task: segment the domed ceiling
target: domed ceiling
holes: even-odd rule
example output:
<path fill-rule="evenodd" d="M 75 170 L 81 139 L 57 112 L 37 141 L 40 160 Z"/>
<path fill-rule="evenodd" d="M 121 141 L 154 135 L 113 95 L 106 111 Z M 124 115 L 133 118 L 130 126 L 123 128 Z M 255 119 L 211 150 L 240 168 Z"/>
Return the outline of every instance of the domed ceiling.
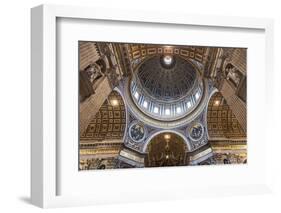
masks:
<path fill-rule="evenodd" d="M 131 94 L 135 103 L 140 110 L 151 117 L 160 120 L 173 120 L 178 119 L 188 114 L 197 106 L 201 99 L 203 91 L 203 82 L 199 79 L 199 74 L 193 64 L 179 56 L 166 54 L 168 55 L 157 55 L 147 59 L 136 68 L 135 73 L 136 73 L 133 77 L 131 83 Z"/>
<path fill-rule="evenodd" d="M 154 98 L 164 101 L 172 101 L 177 100 L 187 95 L 194 85 L 196 77 L 196 71 L 193 66 L 185 60 L 177 56 L 166 55 L 168 56 L 155 56 L 149 59 L 144 63 L 140 66 L 137 74 L 140 81 L 141 85 L 146 91 L 150 95 Z"/>

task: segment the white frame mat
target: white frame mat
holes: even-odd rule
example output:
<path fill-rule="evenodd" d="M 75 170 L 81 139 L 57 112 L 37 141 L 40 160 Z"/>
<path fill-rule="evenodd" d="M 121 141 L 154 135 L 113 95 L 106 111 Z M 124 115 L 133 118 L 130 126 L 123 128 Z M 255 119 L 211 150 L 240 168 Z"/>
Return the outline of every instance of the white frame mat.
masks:
<path fill-rule="evenodd" d="M 191 197 L 236 195 L 266 193 L 272 191 L 272 171 L 270 143 L 275 139 L 270 133 L 269 125 L 265 125 L 264 136 L 258 140 L 256 135 L 262 130 L 250 122 L 256 113 L 262 114 L 261 121 L 267 124 L 272 122 L 273 97 L 269 94 L 273 87 L 273 21 L 269 19 L 264 19 L 233 17 L 223 17 L 169 13 L 169 15 L 157 11 L 153 12 L 143 11 L 124 11 L 105 8 L 89 8 L 69 6 L 42 5 L 31 9 L 31 32 L 32 82 L 31 95 L 32 99 L 31 108 L 32 115 L 31 122 L 32 137 L 31 146 L 31 199 L 32 203 L 43 208 L 68 206 L 87 205 L 103 203 L 134 202 L 149 200 L 184 199 Z M 62 151 L 67 149 L 68 153 L 74 153 L 78 150 L 70 143 L 69 148 L 65 148 L 65 143 L 58 144 L 60 131 L 58 132 L 59 111 L 58 89 L 64 74 L 58 79 L 58 72 L 63 65 L 57 65 L 66 60 L 58 55 L 67 51 L 61 47 L 71 43 L 67 43 L 67 39 L 60 44 L 58 39 L 60 30 L 63 36 L 62 28 L 69 33 L 71 29 L 71 24 L 73 20 L 92 22 L 99 20 L 99 24 L 107 22 L 117 22 L 119 27 L 124 27 L 125 23 L 141 23 L 144 27 L 152 24 L 158 28 L 172 29 L 176 26 L 209 29 L 223 29 L 227 32 L 256 30 L 262 33 L 259 41 L 263 41 L 258 49 L 263 52 L 256 53 L 259 60 L 255 62 L 255 44 L 248 44 L 252 48 L 249 52 L 249 65 L 252 70 L 259 65 L 258 77 L 250 74 L 249 81 L 249 88 L 248 123 L 250 140 L 257 141 L 253 147 L 251 141 L 248 148 L 249 154 L 249 165 L 241 167 L 237 166 L 231 167 L 222 166 L 197 168 L 198 167 L 162 169 L 132 169 L 124 171 L 119 170 L 100 172 L 84 172 L 77 175 L 71 170 L 64 167 L 66 161 L 72 163 L 77 157 L 69 154 L 62 157 Z M 77 25 L 77 29 L 81 34 L 70 35 L 68 40 L 72 39 L 76 41 L 91 38 L 91 33 L 84 37 L 84 28 Z M 133 42 L 117 34 L 104 36 L 104 41 L 112 41 Z M 78 183 L 91 181 L 98 181 L 101 187 L 97 187 L 96 192 L 91 194 L 93 187 L 87 188 L 85 184 L 78 187 Z M 259 83 L 263 84 L 259 89 L 263 102 L 255 109 L 254 103 L 258 103 L 257 97 L 252 96 Z M 213 184 L 199 184 L 200 180 L 216 177 L 214 171 L 218 176 L 223 175 Z M 227 181 L 223 181 L 224 173 L 236 174 Z M 133 188 L 134 180 L 143 180 L 144 183 Z M 69 95 L 75 97 L 78 87 L 74 86 Z M 152 38 L 148 40 L 144 38 L 141 42 L 160 43 Z M 207 46 L 203 38 L 198 38 L 198 45 Z M 163 185 L 168 179 L 178 183 L 166 186 Z M 97 33 L 97 40 L 91 39 L 93 41 L 100 41 L 103 37 L 103 33 Z M 120 186 L 115 186 L 114 181 L 128 184 Z M 74 73 L 69 74 L 78 76 L 75 72 L 78 66 L 73 66 Z M 260 154 L 263 149 L 262 161 L 256 153 Z M 61 20 L 68 20 L 66 25 L 61 24 Z M 70 84 L 63 83 L 65 91 Z M 248 179 L 243 177 L 242 173 L 249 175 Z M 174 43 L 170 39 L 167 43 Z M 72 122 L 79 122 L 75 118 Z M 195 45 L 192 42 L 186 44 Z M 175 179 L 174 173 L 179 179 Z M 148 183 L 151 179 L 153 184 Z M 106 186 L 109 181 L 113 182 Z M 204 173 L 208 175 L 203 178 Z M 160 180 L 161 176 L 166 178 Z"/>

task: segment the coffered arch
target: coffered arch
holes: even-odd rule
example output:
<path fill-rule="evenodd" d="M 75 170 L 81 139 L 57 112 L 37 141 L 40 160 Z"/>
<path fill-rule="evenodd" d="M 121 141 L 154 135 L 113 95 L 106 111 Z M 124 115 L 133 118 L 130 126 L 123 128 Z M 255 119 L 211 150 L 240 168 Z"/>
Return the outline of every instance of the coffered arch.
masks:
<path fill-rule="evenodd" d="M 185 165 L 188 163 L 186 151 L 187 151 L 186 145 L 183 138 L 177 134 L 173 133 L 168 133 L 164 132 L 157 135 L 152 138 L 147 148 L 147 154 L 145 160 L 145 166 L 148 167 L 171 166 L 178 166 Z"/>
<path fill-rule="evenodd" d="M 207 110 L 207 123 L 209 139 L 211 140 L 220 139 L 241 139 L 246 138 L 246 134 L 245 132 L 239 123 L 234 114 L 228 105 L 226 101 L 220 92 L 215 92 L 210 99 Z"/>
<path fill-rule="evenodd" d="M 143 148 L 142 152 L 145 153 L 149 150 L 147 150 L 149 144 L 153 138 L 157 136 L 158 135 L 166 133 L 167 134 L 172 134 L 176 135 L 181 138 L 182 138 L 182 139 L 186 145 L 186 151 L 188 151 L 192 150 L 192 146 L 190 142 L 189 140 L 188 142 L 188 140 L 185 135 L 184 135 L 180 132 L 176 130 L 162 130 L 158 131 L 152 134 L 147 138 L 143 147 Z"/>
<path fill-rule="evenodd" d="M 85 132 L 80 135 L 80 141 L 90 141 L 95 142 L 93 141 L 116 140 L 123 140 L 125 132 L 126 126 L 126 113 L 125 104 L 122 97 L 119 93 L 120 92 L 113 90 L 104 102 L 95 116 L 88 125 Z"/>

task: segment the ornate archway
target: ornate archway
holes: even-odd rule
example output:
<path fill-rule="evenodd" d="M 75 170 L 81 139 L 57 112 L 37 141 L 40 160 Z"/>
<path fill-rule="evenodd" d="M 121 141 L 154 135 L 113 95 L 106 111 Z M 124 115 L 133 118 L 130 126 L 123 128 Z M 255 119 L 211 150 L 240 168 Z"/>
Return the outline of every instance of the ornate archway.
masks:
<path fill-rule="evenodd" d="M 209 101 L 207 111 L 207 123 L 209 139 L 213 140 L 220 139 L 233 139 L 246 138 L 246 134 L 235 115 L 230 107 L 227 103 L 225 99 L 220 92 L 217 92 L 213 93 Z"/>
<path fill-rule="evenodd" d="M 183 138 L 177 134 L 170 132 L 163 132 L 153 137 L 149 143 L 147 147 L 147 154 L 145 160 L 145 167 L 152 167 L 175 166 L 180 166 L 187 165 L 188 163 L 186 152 L 187 151 L 187 147 Z"/>

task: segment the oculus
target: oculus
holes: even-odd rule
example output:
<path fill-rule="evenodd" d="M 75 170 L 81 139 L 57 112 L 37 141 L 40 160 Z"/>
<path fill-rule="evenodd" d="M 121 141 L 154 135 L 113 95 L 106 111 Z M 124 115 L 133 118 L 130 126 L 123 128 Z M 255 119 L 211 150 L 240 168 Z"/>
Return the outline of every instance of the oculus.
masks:
<path fill-rule="evenodd" d="M 175 57 L 174 57 L 171 55 L 164 55 L 160 57 L 160 63 L 162 67 L 163 68 L 167 69 L 171 69 L 175 66 L 176 62 Z"/>

